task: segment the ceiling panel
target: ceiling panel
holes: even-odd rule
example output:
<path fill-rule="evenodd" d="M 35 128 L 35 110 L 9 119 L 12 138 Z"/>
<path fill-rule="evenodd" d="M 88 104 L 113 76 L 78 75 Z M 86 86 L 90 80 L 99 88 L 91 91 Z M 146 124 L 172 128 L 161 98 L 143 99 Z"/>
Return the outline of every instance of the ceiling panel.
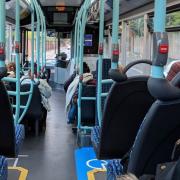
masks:
<path fill-rule="evenodd" d="M 80 6 L 80 4 L 81 4 L 83 0 L 40 0 L 41 4 L 44 6 Z"/>

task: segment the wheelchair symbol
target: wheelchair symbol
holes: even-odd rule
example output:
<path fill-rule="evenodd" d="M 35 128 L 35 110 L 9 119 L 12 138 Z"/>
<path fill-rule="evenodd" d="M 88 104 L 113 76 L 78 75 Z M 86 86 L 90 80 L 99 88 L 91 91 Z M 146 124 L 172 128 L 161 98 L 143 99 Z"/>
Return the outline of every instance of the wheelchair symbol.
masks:
<path fill-rule="evenodd" d="M 103 160 L 91 159 L 92 160 L 88 160 L 86 163 L 87 166 L 92 169 L 103 170 L 101 169 L 106 169 L 106 165 L 108 164 L 107 161 Z"/>

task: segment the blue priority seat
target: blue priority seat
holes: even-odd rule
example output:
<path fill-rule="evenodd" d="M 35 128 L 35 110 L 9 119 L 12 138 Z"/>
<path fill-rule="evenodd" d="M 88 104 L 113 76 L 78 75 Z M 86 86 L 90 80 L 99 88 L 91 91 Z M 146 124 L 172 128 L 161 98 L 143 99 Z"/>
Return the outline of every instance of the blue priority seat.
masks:
<path fill-rule="evenodd" d="M 116 177 L 121 175 L 123 172 L 123 166 L 121 164 L 121 160 L 120 160 L 114 159 L 116 160 L 112 160 L 108 162 L 107 169 L 107 179 L 110 180 L 116 180 Z"/>
<path fill-rule="evenodd" d="M 8 169 L 7 166 L 8 168 L 7 162 L 5 158 L 6 157 L 0 156 L 0 180 L 7 180 Z"/>
<path fill-rule="evenodd" d="M 15 154 L 18 155 L 21 147 L 23 143 L 25 135 L 25 132 L 24 125 L 19 124 L 15 126 L 15 137 L 16 135 L 15 139 L 16 143 L 15 141 Z"/>
<path fill-rule="evenodd" d="M 91 134 L 91 141 L 97 146 L 99 146 L 101 133 L 101 129 L 100 126 L 96 126 L 94 127 L 93 128 Z"/>
<path fill-rule="evenodd" d="M 9 98 L 5 87 L 3 83 L 3 82 L 0 81 L 0 154 L 5 156 L 8 157 L 17 157 L 21 146 L 23 142 L 25 134 L 24 127 L 23 125 L 14 125 L 14 121 L 13 114 L 10 102 L 9 103 Z"/>

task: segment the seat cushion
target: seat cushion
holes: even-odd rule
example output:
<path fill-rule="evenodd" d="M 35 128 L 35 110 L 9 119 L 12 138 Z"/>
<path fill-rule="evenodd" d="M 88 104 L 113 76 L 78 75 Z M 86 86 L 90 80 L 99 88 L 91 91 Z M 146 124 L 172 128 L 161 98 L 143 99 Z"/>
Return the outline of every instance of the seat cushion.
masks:
<path fill-rule="evenodd" d="M 94 126 L 96 127 L 93 127 L 91 134 L 91 140 L 94 147 L 94 149 L 98 149 L 100 142 L 101 128 L 98 126 Z"/>
<path fill-rule="evenodd" d="M 123 166 L 121 164 L 121 160 L 114 159 L 114 160 L 109 161 L 107 167 L 107 179 L 110 180 L 116 180 L 116 177 L 121 175 L 123 172 Z"/>
<path fill-rule="evenodd" d="M 22 146 L 24 138 L 25 138 L 25 130 L 23 125 L 18 124 L 18 125 L 15 126 L 15 130 L 16 144 L 15 151 L 16 149 L 16 155 L 20 154 L 19 153 L 20 147 Z"/>
<path fill-rule="evenodd" d="M 0 156 L 0 180 L 7 180 L 7 176 L 8 172 L 7 163 L 6 159 L 2 156 Z"/>

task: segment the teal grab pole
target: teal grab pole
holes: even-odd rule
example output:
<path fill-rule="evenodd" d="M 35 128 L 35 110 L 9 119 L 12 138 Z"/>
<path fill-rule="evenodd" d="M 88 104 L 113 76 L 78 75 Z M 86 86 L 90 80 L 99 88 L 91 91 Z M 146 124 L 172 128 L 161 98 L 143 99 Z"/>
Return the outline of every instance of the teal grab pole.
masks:
<path fill-rule="evenodd" d="M 87 19 L 87 15 L 88 14 L 87 12 L 89 4 L 90 6 L 90 1 L 85 1 L 84 8 L 83 6 L 84 10 L 82 14 L 82 24 L 80 36 L 80 45 L 81 43 L 80 50 L 80 60 L 79 64 L 80 64 L 79 66 L 80 70 L 79 68 L 80 74 L 79 72 L 80 76 L 79 86 L 78 97 L 78 129 L 82 128 L 81 127 L 81 105 L 82 89 L 83 73 L 83 63 L 84 47 L 84 36 L 86 23 Z"/>
<path fill-rule="evenodd" d="M 97 110 L 99 126 L 101 126 L 102 118 L 102 107 L 101 109 L 102 103 L 102 99 L 101 95 L 102 91 L 102 62 L 103 58 L 104 36 L 104 12 L 105 4 L 104 6 L 105 1 L 104 0 L 100 0 L 100 22 L 99 26 L 100 24 L 99 33 L 99 50 L 98 67 L 98 75 L 97 92 Z"/>
<path fill-rule="evenodd" d="M 16 96 L 16 105 L 12 105 L 13 108 L 15 108 L 15 115 L 13 116 L 14 118 L 15 124 L 20 123 L 28 109 L 32 96 L 33 88 L 33 84 L 32 86 L 33 81 L 31 81 L 30 91 L 26 92 L 21 92 L 20 89 L 20 54 L 20 7 L 19 0 L 16 0 L 16 19 L 15 36 L 15 45 L 16 61 L 16 78 L 12 78 L 8 77 L 3 78 L 3 81 L 11 82 L 16 83 L 16 91 L 8 91 L 8 94 L 14 96 Z M 26 106 L 22 106 L 20 104 L 20 96 L 23 95 L 29 95 L 28 100 Z M 20 109 L 23 107 L 23 111 L 21 115 L 20 114 Z M 31 71 L 33 72 L 34 65 L 32 68 L 31 66 Z M 34 24 L 34 20 L 32 18 L 32 24 Z M 33 38 L 33 32 L 32 34 L 32 40 Z M 33 61 L 33 59 L 30 60 Z M 33 47 L 33 45 L 31 46 Z M 31 49 L 33 50 L 33 48 Z M 32 54 L 33 56 L 33 53 Z"/>
<path fill-rule="evenodd" d="M 74 60 L 76 69 L 77 71 L 78 65 L 78 59 L 77 61 L 78 55 L 78 47 L 79 49 L 78 45 L 79 35 L 78 36 L 79 32 L 79 24 L 78 20 L 79 22 L 78 15 L 76 19 L 75 30 L 74 45 Z"/>
<path fill-rule="evenodd" d="M 31 61 L 31 78 L 34 79 L 34 9 L 33 0 L 31 0 L 31 6 L 32 10 L 31 15 L 31 35 L 32 33 L 31 42 L 31 56 L 32 54 Z M 27 94 L 28 96 L 29 94 L 28 99 L 25 107 L 24 105 L 23 108 L 24 106 L 23 111 L 20 117 L 19 118 L 18 123 L 20 123 L 24 117 L 30 105 L 30 104 L 32 97 L 34 84 L 33 86 L 33 80 L 31 80 L 30 87 L 29 93 L 28 91 Z M 23 93 L 20 93 L 20 95 L 23 95 Z M 23 106 L 20 106 L 21 110 L 22 109 L 21 107 Z"/>
<path fill-rule="evenodd" d="M 39 11 L 40 21 L 40 73 L 41 73 L 43 65 L 43 45 L 42 47 L 43 41 L 43 31 L 42 18 L 40 10 Z M 39 5 L 38 4 L 38 9 L 39 9 Z"/>
<path fill-rule="evenodd" d="M 77 39 L 77 67 L 79 70 L 79 65 L 80 59 L 79 61 L 80 57 L 80 37 L 81 33 L 80 35 L 81 31 L 82 21 L 81 20 L 83 11 L 83 7 L 82 7 L 79 12 L 78 17 L 78 31 L 77 36 L 78 34 Z"/>
<path fill-rule="evenodd" d="M 154 24 L 154 32 L 165 32 L 166 18 L 166 7 L 167 1 L 165 0 L 156 0 L 155 3 L 155 7 Z M 153 65 L 151 69 L 151 77 L 158 78 L 164 78 L 164 73 L 163 75 L 164 69 L 164 67 L 160 66 Z"/>
<path fill-rule="evenodd" d="M 78 22 L 79 21 L 78 25 L 78 29 L 77 40 L 77 55 L 76 62 L 78 70 L 79 72 L 79 58 L 80 44 L 80 35 L 81 23 L 79 18 Z"/>
<path fill-rule="evenodd" d="M 155 9 L 154 24 L 154 32 L 165 32 L 166 18 L 166 0 L 156 0 L 155 3 Z"/>
<path fill-rule="evenodd" d="M 117 56 L 118 56 L 119 59 L 119 47 L 118 39 L 119 23 L 119 18 L 120 8 L 119 10 L 120 4 L 120 0 L 113 0 L 113 15 L 112 30 L 112 56 Z M 111 69 L 117 69 L 118 67 L 118 60 L 114 61 L 113 57 L 112 58 Z"/>
<path fill-rule="evenodd" d="M 46 39 L 46 27 L 45 18 L 42 10 L 40 6 L 38 4 L 41 20 L 42 34 L 42 63 L 43 69 L 46 65 L 46 45 L 45 47 Z"/>
<path fill-rule="evenodd" d="M 0 28 L 1 26 L 0 31 L 0 48 L 1 52 L 0 61 L 0 68 L 4 68 L 5 66 L 5 21 L 6 15 L 5 4 L 5 0 L 1 0 L 0 3 L 0 14 L 1 12 L 0 19 Z M 1 71 L 0 73 L 1 75 Z"/>
<path fill-rule="evenodd" d="M 77 19 L 75 23 L 74 37 L 74 54 L 73 58 L 74 56 L 74 62 L 76 67 L 76 48 L 77 34 Z"/>
<path fill-rule="evenodd" d="M 31 14 L 31 32 L 32 36 L 31 43 L 31 51 L 32 49 L 31 54 L 32 54 L 31 63 L 31 77 L 34 77 L 34 60 L 35 62 L 34 53 L 34 47 L 35 49 L 34 44 L 34 14 L 35 16 L 34 11 L 34 5 L 33 0 L 31 0 L 31 7 L 33 10 Z"/>
<path fill-rule="evenodd" d="M 45 17 L 43 14 L 43 21 L 44 27 L 44 31 L 43 44 L 44 52 L 43 56 L 44 64 L 43 62 L 45 68 L 46 66 L 46 24 Z"/>
<path fill-rule="evenodd" d="M 44 51 L 43 46 L 43 33 L 44 29 L 43 22 L 42 18 L 41 9 L 39 5 L 39 3 L 37 6 L 39 14 L 40 20 L 40 74 L 42 72 L 43 66 L 43 49 Z"/>
<path fill-rule="evenodd" d="M 81 8 L 78 14 L 77 19 L 77 32 L 76 47 L 76 61 L 75 59 L 76 65 L 76 69 L 80 68 L 79 67 L 79 58 L 80 44 L 80 38 L 81 24 L 81 20 L 82 12 L 83 8 Z"/>
<path fill-rule="evenodd" d="M 78 47 L 77 56 L 77 60 L 78 72 L 80 67 L 79 68 L 80 63 L 79 65 L 80 61 L 80 46 L 81 48 L 80 40 L 81 32 L 82 24 L 81 19 L 79 19 L 78 30 L 78 42 L 77 40 Z"/>
<path fill-rule="evenodd" d="M 42 51 L 41 49 L 42 53 L 41 51 L 42 55 L 41 54 L 42 58 L 41 56 L 42 59 L 42 71 L 44 68 L 45 63 L 44 56 L 44 42 L 45 44 L 44 39 L 45 32 L 44 21 L 44 17 L 41 9 L 39 5 L 38 4 L 39 13 L 40 13 L 41 27 L 41 44 L 42 48 L 41 46 Z"/>
<path fill-rule="evenodd" d="M 43 14 L 44 20 L 44 45 L 43 43 L 44 49 L 44 65 L 46 68 L 46 35 L 47 37 L 46 32 L 46 20 L 44 15 Z"/>
<path fill-rule="evenodd" d="M 83 22 L 84 18 L 82 18 L 85 16 L 85 12 L 84 11 L 85 11 L 84 7 L 86 3 L 87 2 L 84 2 L 84 6 L 81 8 L 83 8 L 83 13 L 79 15 L 79 34 L 78 45 L 79 43 L 78 47 L 79 45 L 78 58 L 79 73 L 80 77 L 79 83 L 78 96 L 78 123 L 77 128 L 80 129 L 81 127 L 81 104 L 82 88 L 82 82 L 83 78 L 82 80 L 83 77 L 81 77 L 83 73 L 83 66 L 81 60 L 82 60 L 80 56 L 81 56 L 82 52 L 81 52 L 83 47 L 82 47 L 83 45 L 81 44 L 83 40 L 82 34 L 85 34 L 82 32 L 83 30 Z M 80 29 L 80 24 L 81 25 L 81 32 Z M 81 17 L 82 14 L 83 17 Z"/>
<path fill-rule="evenodd" d="M 32 47 L 31 50 L 32 57 L 31 60 L 31 78 L 35 77 L 34 76 L 34 9 L 33 0 L 31 0 L 31 6 L 32 10 L 31 15 L 31 34 L 32 32 L 31 47 Z M 30 85 L 30 90 L 27 92 L 20 92 L 20 96 L 24 95 L 28 95 L 28 99 L 26 104 L 25 106 L 21 106 L 21 104 L 19 108 L 22 109 L 23 109 L 23 110 L 19 118 L 18 119 L 18 123 L 20 123 L 24 117 L 30 105 L 30 104 L 32 97 L 34 84 L 33 86 L 33 80 L 31 80 Z M 17 102 L 15 107 L 14 105 L 15 109 L 17 106 Z"/>
<path fill-rule="evenodd" d="M 36 12 L 37 21 L 36 30 L 36 56 L 37 70 L 37 75 L 39 79 L 40 69 L 40 50 L 39 52 L 40 46 L 40 20 L 39 13 L 37 5 L 38 7 L 38 5 L 36 0 L 34 0 L 34 5 Z"/>
<path fill-rule="evenodd" d="M 24 106 L 23 110 L 24 109 L 22 113 L 19 118 L 18 123 L 20 123 L 24 117 L 30 105 L 32 98 L 33 91 L 34 87 L 33 89 L 34 85 L 32 79 L 30 83 L 30 88 L 29 92 L 26 93 L 26 95 L 29 95 L 28 98 L 26 105 L 27 106 Z M 20 108 L 22 107 L 21 105 Z"/>
<path fill-rule="evenodd" d="M 80 77 L 79 83 L 78 96 L 78 123 L 77 128 L 80 129 L 81 127 L 81 103 L 82 89 L 82 82 L 81 82 L 83 77 Z M 80 57 L 79 54 L 79 50 L 81 55 L 81 48 L 80 44 L 82 39 L 80 35 L 80 30 L 79 32 L 79 37 L 78 44 L 79 42 L 78 57 L 78 61 L 79 75 L 82 76 L 83 72 L 82 68 L 83 69 Z M 79 24 L 80 26 L 80 23 Z M 82 31 L 82 28 L 81 29 Z"/>
<path fill-rule="evenodd" d="M 16 61 L 16 80 L 17 78 L 16 85 L 16 102 L 15 119 L 15 123 L 18 123 L 19 119 L 20 111 L 20 7 L 19 0 L 16 0 L 16 11 L 15 9 L 16 15 L 16 19 L 15 36 L 15 45 Z"/>

